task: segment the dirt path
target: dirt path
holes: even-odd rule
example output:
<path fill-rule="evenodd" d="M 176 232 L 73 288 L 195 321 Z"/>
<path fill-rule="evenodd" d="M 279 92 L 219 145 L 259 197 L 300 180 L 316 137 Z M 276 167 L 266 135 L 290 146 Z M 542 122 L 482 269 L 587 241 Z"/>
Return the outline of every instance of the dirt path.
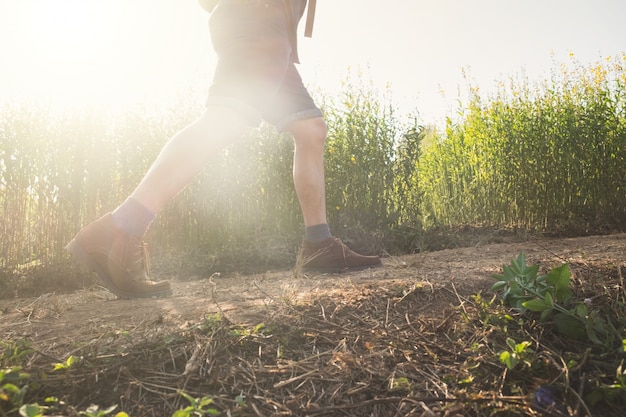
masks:
<path fill-rule="evenodd" d="M 499 272 L 502 265 L 507 263 L 521 251 L 525 251 L 529 263 L 540 263 L 547 268 L 566 262 L 581 264 L 591 262 L 609 265 L 623 264 L 626 260 L 626 234 L 565 239 L 536 239 L 520 243 L 492 244 L 384 259 L 384 267 L 379 269 L 343 275 L 323 275 L 295 278 L 292 271 L 281 271 L 247 276 L 213 277 L 187 282 L 173 282 L 174 296 L 162 299 L 134 300 L 119 300 L 105 289 L 97 288 L 66 294 L 44 294 L 37 298 L 0 300 L 0 336 L 2 340 L 29 339 L 35 349 L 48 355 L 66 357 L 85 346 L 106 343 L 110 340 L 131 339 L 166 334 L 199 322 L 206 316 L 220 312 L 233 323 L 254 324 L 268 316 L 268 306 L 279 302 L 304 303 L 321 295 L 346 298 L 364 286 L 405 286 L 418 282 L 429 283 L 454 282 L 460 293 L 468 294 L 491 285 L 491 276 Z"/>

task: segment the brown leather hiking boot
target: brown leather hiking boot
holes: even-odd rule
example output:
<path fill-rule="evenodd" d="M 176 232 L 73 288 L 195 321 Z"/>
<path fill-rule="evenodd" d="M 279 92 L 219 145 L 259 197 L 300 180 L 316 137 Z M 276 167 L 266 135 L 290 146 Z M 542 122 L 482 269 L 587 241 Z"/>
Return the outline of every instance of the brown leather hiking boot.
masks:
<path fill-rule="evenodd" d="M 157 282 L 151 281 L 149 273 L 148 256 L 144 243 L 138 238 L 123 232 L 114 225 L 111 213 L 84 227 L 65 248 L 73 256 L 76 261 L 90 270 L 96 272 L 106 288 L 121 298 L 139 298 L 156 297 L 171 295 L 172 291 L 167 281 Z"/>
<path fill-rule="evenodd" d="M 382 264 L 379 256 L 364 256 L 356 253 L 351 250 L 337 238 L 332 237 L 321 242 L 312 242 L 305 239 L 300 250 L 299 259 L 302 264 L 302 270 L 306 272 L 311 271 L 326 273 L 336 273 L 350 271 L 354 271 L 381 266 Z"/>

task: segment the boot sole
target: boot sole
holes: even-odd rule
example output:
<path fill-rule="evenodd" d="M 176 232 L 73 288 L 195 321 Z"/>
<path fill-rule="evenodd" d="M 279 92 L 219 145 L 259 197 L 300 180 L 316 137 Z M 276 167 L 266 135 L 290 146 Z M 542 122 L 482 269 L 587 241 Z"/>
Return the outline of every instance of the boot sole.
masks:
<path fill-rule="evenodd" d="M 104 286 L 110 291 L 120 298 L 126 299 L 141 298 L 164 297 L 169 296 L 173 293 L 171 289 L 164 291 L 145 293 L 132 293 L 119 289 L 111 280 L 108 276 L 97 264 L 88 253 L 87 253 L 75 238 L 66 245 L 65 250 L 69 252 L 75 261 L 90 272 L 95 272 Z"/>

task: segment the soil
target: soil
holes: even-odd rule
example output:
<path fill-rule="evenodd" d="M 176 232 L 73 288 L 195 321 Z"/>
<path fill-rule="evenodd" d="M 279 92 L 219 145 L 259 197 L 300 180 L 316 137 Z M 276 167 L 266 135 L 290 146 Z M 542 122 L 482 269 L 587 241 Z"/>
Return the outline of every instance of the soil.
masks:
<path fill-rule="evenodd" d="M 522 242 L 487 244 L 464 248 L 385 258 L 383 267 L 362 272 L 337 275 L 296 276 L 293 271 L 274 271 L 252 275 L 210 276 L 193 280 L 176 278 L 172 282 L 174 294 L 169 298 L 137 300 L 120 300 L 103 288 L 96 287 L 67 294 L 50 293 L 30 298 L 0 300 L 0 336 L 2 340 L 28 339 L 35 350 L 60 361 L 86 345 L 101 343 L 103 335 L 113 333 L 134 339 L 177 331 L 218 313 L 233 323 L 254 325 L 266 319 L 272 305 L 285 301 L 295 304 L 305 304 L 322 297 L 346 300 L 359 296 L 365 289 L 380 288 L 400 288 L 417 283 L 434 284 L 433 288 L 451 284 L 461 295 L 469 295 L 489 288 L 494 281 L 490 278 L 521 251 L 525 252 L 529 264 L 539 263 L 546 269 L 565 263 L 604 265 L 609 266 L 622 265 L 626 260 L 626 234 L 574 238 L 536 238 Z M 441 301 L 441 297 L 432 297 L 432 303 L 422 307 L 434 314 L 443 313 L 450 308 L 450 301 Z"/>

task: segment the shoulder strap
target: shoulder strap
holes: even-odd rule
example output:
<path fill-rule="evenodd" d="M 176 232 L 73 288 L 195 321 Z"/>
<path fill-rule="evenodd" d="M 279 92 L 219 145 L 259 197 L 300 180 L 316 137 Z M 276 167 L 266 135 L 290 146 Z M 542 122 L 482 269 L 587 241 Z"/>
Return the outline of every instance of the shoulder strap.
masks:
<path fill-rule="evenodd" d="M 308 0 L 308 6 L 306 23 L 305 30 L 305 36 L 308 37 L 312 37 L 313 26 L 314 22 L 316 4 L 316 0 Z"/>

